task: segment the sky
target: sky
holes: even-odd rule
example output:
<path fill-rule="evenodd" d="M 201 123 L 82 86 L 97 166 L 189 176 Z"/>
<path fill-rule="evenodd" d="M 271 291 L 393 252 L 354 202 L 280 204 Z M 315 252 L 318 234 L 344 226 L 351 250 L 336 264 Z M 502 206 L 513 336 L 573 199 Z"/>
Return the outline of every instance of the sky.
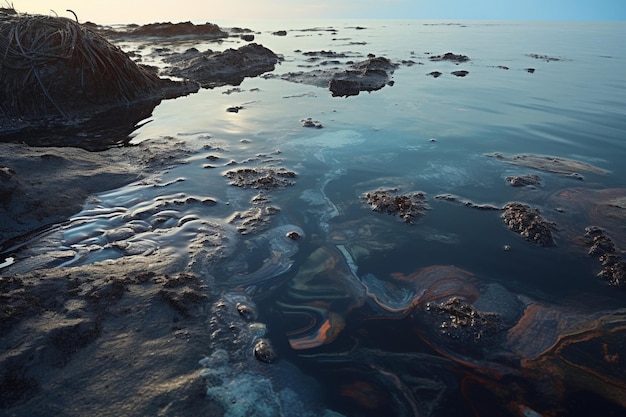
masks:
<path fill-rule="evenodd" d="M 0 4 L 5 7 L 11 4 L 21 13 L 55 15 L 73 17 L 66 9 L 74 10 L 81 22 L 88 21 L 100 24 L 125 23 L 177 22 L 190 20 L 199 22 L 225 20 L 272 19 L 340 18 L 369 19 L 375 18 L 396 19 L 457 19 L 492 20 L 622 20 L 626 22 L 626 0 L 164 0 L 0 0 Z"/>

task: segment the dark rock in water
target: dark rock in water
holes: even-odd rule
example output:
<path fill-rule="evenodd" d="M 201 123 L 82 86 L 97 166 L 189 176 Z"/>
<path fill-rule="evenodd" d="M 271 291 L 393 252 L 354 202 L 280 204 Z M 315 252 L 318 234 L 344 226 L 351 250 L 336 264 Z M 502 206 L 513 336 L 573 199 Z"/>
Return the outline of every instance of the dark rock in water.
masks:
<path fill-rule="evenodd" d="M 499 69 L 505 70 L 509 70 L 509 67 L 500 65 L 496 67 Z"/>
<path fill-rule="evenodd" d="M 489 341 L 494 342 L 494 336 L 504 329 L 502 321 L 498 314 L 492 313 L 480 312 L 471 304 L 459 297 L 452 297 L 447 300 L 439 303 L 435 302 L 429 302 L 426 306 L 426 311 L 433 315 L 441 316 L 440 332 L 458 342 L 463 343 L 465 348 L 469 347 L 473 344 L 484 346 Z"/>
<path fill-rule="evenodd" d="M 407 223 L 413 223 L 414 219 L 420 218 L 429 207 L 425 201 L 425 193 L 419 192 L 408 194 L 396 194 L 396 189 L 378 190 L 365 193 L 363 196 L 374 212 L 385 213 L 398 216 Z"/>
<path fill-rule="evenodd" d="M 533 68 L 527 68 L 525 69 L 528 73 L 532 73 L 531 74 L 535 72 L 535 69 Z"/>
<path fill-rule="evenodd" d="M 287 31 L 283 30 L 278 30 L 280 31 L 276 31 L 272 33 L 273 35 L 278 36 L 285 36 L 287 35 Z"/>
<path fill-rule="evenodd" d="M 320 121 L 312 120 L 312 118 L 308 118 L 306 119 L 302 119 L 301 122 L 303 127 L 316 128 L 321 129 L 323 126 Z"/>
<path fill-rule="evenodd" d="M 167 22 L 146 24 L 135 28 L 132 30 L 125 33 L 123 35 L 138 36 L 171 37 L 172 36 L 198 36 L 214 38 L 223 38 L 228 36 L 228 33 L 222 31 L 218 25 L 210 23 L 196 25 L 188 21 L 187 22 L 175 23 Z"/>
<path fill-rule="evenodd" d="M 501 216 L 504 221 L 510 229 L 523 236 L 528 240 L 545 247 L 556 245 L 551 231 L 555 228 L 554 224 L 548 222 L 542 218 L 538 209 L 533 209 L 529 206 L 521 203 L 514 202 L 506 204 L 503 208 L 504 212 Z"/>
<path fill-rule="evenodd" d="M 254 354 L 257 359 L 262 362 L 271 363 L 276 360 L 276 354 L 268 339 L 259 339 L 256 343 L 254 347 Z"/>
<path fill-rule="evenodd" d="M 458 77 L 464 77 L 469 74 L 469 72 L 464 70 L 461 70 L 457 71 L 450 72 L 452 73 L 450 74 L 454 75 Z"/>
<path fill-rule="evenodd" d="M 253 34 L 244 34 L 240 35 L 240 38 L 245 41 L 250 42 L 254 41 L 255 37 Z"/>
<path fill-rule="evenodd" d="M 333 96 L 350 96 L 357 95 L 362 91 L 373 91 L 381 89 L 390 82 L 390 78 L 397 66 L 385 57 L 373 57 L 364 61 L 358 62 L 350 66 L 347 70 L 342 73 L 337 73 L 333 75 L 329 83 L 329 88 Z"/>
<path fill-rule="evenodd" d="M 295 178 L 296 174 L 283 168 L 276 169 L 260 168 L 242 168 L 228 171 L 224 175 L 231 180 L 229 184 L 245 188 L 270 189 L 289 186 L 294 184 L 293 178 Z"/>
<path fill-rule="evenodd" d="M 464 55 L 458 54 L 458 55 L 450 52 L 446 52 L 448 53 L 432 56 L 429 57 L 429 60 L 434 61 L 448 61 L 458 63 L 466 62 L 470 60 L 470 58 Z"/>
<path fill-rule="evenodd" d="M 279 59 L 272 51 L 256 43 L 251 43 L 236 49 L 228 49 L 222 52 L 207 51 L 202 53 L 193 48 L 183 53 L 173 55 L 167 58 L 166 62 L 176 65 L 166 70 L 169 75 L 190 79 L 199 83 L 202 87 L 207 88 L 224 85 L 239 85 L 245 77 L 254 77 L 269 71 L 273 71 Z"/>
<path fill-rule="evenodd" d="M 227 112 L 236 113 L 237 113 L 245 107 L 242 106 L 231 106 L 226 109 Z"/>
<path fill-rule="evenodd" d="M 526 175 L 512 176 L 506 177 L 506 181 L 510 183 L 511 186 L 516 187 L 528 186 L 535 185 L 539 185 L 541 182 L 541 178 L 537 175 L 531 174 Z"/>
<path fill-rule="evenodd" d="M 433 76 L 431 77 L 437 78 L 442 75 L 442 73 L 438 71 L 433 71 L 431 72 L 426 75 L 431 76 Z"/>
<path fill-rule="evenodd" d="M 606 235 L 604 230 L 596 226 L 586 227 L 584 239 L 590 247 L 588 254 L 595 257 L 602 263 L 603 269 L 597 274 L 607 281 L 610 285 L 622 288 L 626 288 L 626 262 L 623 258 L 616 254 L 616 248 L 611 238 Z"/>

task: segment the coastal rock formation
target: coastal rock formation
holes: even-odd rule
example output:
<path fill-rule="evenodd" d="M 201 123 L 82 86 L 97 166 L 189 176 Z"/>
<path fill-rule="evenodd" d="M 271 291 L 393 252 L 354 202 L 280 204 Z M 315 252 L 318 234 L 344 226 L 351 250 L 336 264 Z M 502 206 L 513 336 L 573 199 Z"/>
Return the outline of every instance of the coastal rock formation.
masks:
<path fill-rule="evenodd" d="M 381 89 L 390 82 L 391 75 L 397 66 L 385 57 L 374 57 L 361 62 L 356 63 L 352 65 L 342 73 L 338 73 L 334 74 L 329 83 L 329 88 L 333 96 L 350 96 L 357 95 L 362 91 L 373 91 Z"/>
<path fill-rule="evenodd" d="M 228 33 L 224 32 L 217 24 L 208 23 L 197 25 L 189 21 L 177 23 L 166 22 L 160 23 L 152 23 L 136 27 L 123 34 L 126 36 L 148 36 L 161 37 L 182 36 L 186 36 L 220 38 L 227 37 Z"/>
<path fill-rule="evenodd" d="M 284 168 L 275 169 L 259 168 L 242 168 L 228 171 L 224 174 L 230 181 L 230 185 L 246 188 L 264 189 L 267 190 L 275 188 L 289 186 L 294 184 L 293 178 L 297 177 L 295 173 Z"/>
<path fill-rule="evenodd" d="M 512 186 L 515 187 L 532 186 L 541 184 L 541 179 L 538 175 L 532 174 L 522 175 L 508 176 L 504 179 Z"/>
<path fill-rule="evenodd" d="M 464 70 L 461 70 L 457 71 L 450 72 L 452 73 L 450 74 L 454 75 L 458 77 L 464 77 L 469 74 L 469 72 Z"/>
<path fill-rule="evenodd" d="M 357 95 L 362 91 L 375 91 L 393 83 L 391 77 L 398 65 L 393 63 L 388 58 L 370 56 L 366 60 L 352 63 L 343 71 L 339 71 L 339 68 L 327 69 L 317 69 L 309 71 L 291 72 L 275 76 L 287 81 L 317 86 L 321 88 L 328 88 L 334 96 L 352 96 Z M 311 60 L 317 61 L 322 57 L 347 57 L 348 55 L 331 51 L 312 51 L 304 54 L 309 55 Z M 325 61 L 318 65 L 338 65 L 339 61 L 335 62 Z"/>
<path fill-rule="evenodd" d="M 406 194 L 396 194 L 398 190 L 394 189 L 388 190 L 378 190 L 365 193 L 364 198 L 374 212 L 385 213 L 398 216 L 407 223 L 412 223 L 416 219 L 423 216 L 424 212 L 429 208 L 425 201 L 425 194 L 421 192 Z"/>
<path fill-rule="evenodd" d="M 466 62 L 470 60 L 470 58 L 464 55 L 459 54 L 455 54 L 451 52 L 448 52 L 443 54 L 431 56 L 430 55 L 429 60 L 434 62 L 441 61 L 448 61 L 456 63 L 461 63 Z"/>
<path fill-rule="evenodd" d="M 604 230 L 596 226 L 586 227 L 584 237 L 586 244 L 590 246 L 589 255 L 596 257 L 601 263 L 603 268 L 597 275 L 606 280 L 610 285 L 622 288 L 626 288 L 626 261 L 616 253 L 616 248 L 610 237 L 606 235 Z"/>
<path fill-rule="evenodd" d="M 210 50 L 202 52 L 192 48 L 182 53 L 170 55 L 165 61 L 173 66 L 164 71 L 169 75 L 189 79 L 197 82 L 204 88 L 210 88 L 223 85 L 239 85 L 247 77 L 254 77 L 269 71 L 273 71 L 279 60 L 278 56 L 268 49 L 256 43 L 251 43 L 236 49 L 228 49 L 222 52 L 214 52 Z"/>
<path fill-rule="evenodd" d="M 543 247 L 556 246 L 552 233 L 554 225 L 543 219 L 538 209 L 534 209 L 525 204 L 514 202 L 506 204 L 503 208 L 504 212 L 501 216 L 507 226 L 512 230 L 526 238 L 526 239 Z"/>

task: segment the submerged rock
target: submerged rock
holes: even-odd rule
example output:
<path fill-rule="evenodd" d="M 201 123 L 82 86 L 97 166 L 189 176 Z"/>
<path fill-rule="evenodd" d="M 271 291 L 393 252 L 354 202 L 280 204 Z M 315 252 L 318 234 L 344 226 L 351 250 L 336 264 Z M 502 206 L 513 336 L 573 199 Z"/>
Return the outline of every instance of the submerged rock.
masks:
<path fill-rule="evenodd" d="M 541 184 L 541 179 L 538 175 L 530 174 L 525 175 L 507 176 L 505 179 L 511 186 L 516 187 L 530 186 L 537 185 Z"/>
<path fill-rule="evenodd" d="M 565 175 L 579 180 L 583 179 L 579 172 L 580 171 L 588 172 L 600 175 L 607 175 L 607 171 L 588 164 L 583 162 L 559 157 L 528 154 L 522 154 L 507 156 L 497 152 L 485 155 L 508 163 L 553 173 Z"/>
<path fill-rule="evenodd" d="M 167 74 L 196 81 L 204 88 L 210 88 L 223 85 L 239 85 L 247 77 L 254 77 L 269 71 L 273 71 L 279 59 L 275 53 L 261 45 L 255 43 L 251 43 L 236 49 L 228 49 L 222 52 L 214 52 L 210 50 L 201 52 L 194 48 L 190 49 L 183 53 L 173 55 L 167 58 L 166 62 L 176 65 L 165 70 Z"/>
<path fill-rule="evenodd" d="M 504 212 L 501 216 L 507 226 L 512 230 L 526 238 L 528 240 L 542 246 L 556 246 L 555 242 L 553 238 L 552 231 L 555 225 L 543 219 L 538 209 L 534 209 L 527 205 L 520 203 L 514 202 L 506 204 L 503 208 Z"/>

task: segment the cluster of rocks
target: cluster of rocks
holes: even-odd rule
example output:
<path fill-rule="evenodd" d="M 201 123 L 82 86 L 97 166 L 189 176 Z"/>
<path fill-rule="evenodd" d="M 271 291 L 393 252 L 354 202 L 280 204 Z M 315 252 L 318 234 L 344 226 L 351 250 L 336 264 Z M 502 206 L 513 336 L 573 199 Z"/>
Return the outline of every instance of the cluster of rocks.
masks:
<path fill-rule="evenodd" d="M 223 85 L 239 85 L 247 77 L 254 77 L 269 71 L 273 71 L 280 58 L 276 54 L 264 46 L 255 43 L 251 43 L 236 49 L 228 49 L 222 52 L 216 52 L 209 50 L 202 52 L 193 47 L 182 53 L 173 54 L 166 58 L 164 62 L 175 65 L 166 69 L 165 74 L 192 80 L 199 83 L 204 88 L 210 88 Z"/>
<path fill-rule="evenodd" d="M 622 288 L 626 288 L 626 263 L 623 258 L 616 253 L 616 248 L 612 240 L 605 233 L 604 229 L 594 226 L 585 228 L 585 241 L 590 247 L 588 254 L 596 258 L 601 262 L 603 269 L 597 274 L 607 281 L 610 285 Z"/>
<path fill-rule="evenodd" d="M 484 345 L 487 340 L 491 339 L 504 328 L 502 321 L 499 315 L 495 313 L 487 313 L 478 311 L 472 304 L 459 297 L 452 297 L 440 303 L 430 302 L 425 306 L 426 311 L 441 318 L 440 329 L 441 333 L 455 340 L 464 344 L 474 344 L 478 343 Z"/>
<path fill-rule="evenodd" d="M 398 216 L 407 223 L 413 223 L 414 220 L 422 216 L 429 208 L 426 202 L 426 198 L 424 192 L 419 192 L 408 194 L 396 194 L 397 189 L 391 189 L 387 190 L 378 190 L 365 193 L 364 198 L 373 211 Z"/>
<path fill-rule="evenodd" d="M 293 185 L 294 183 L 293 179 L 296 177 L 296 173 L 283 168 L 274 169 L 268 168 L 241 168 L 227 171 L 224 175 L 231 181 L 228 184 L 244 188 L 249 188 L 262 189 L 266 190 Z"/>
<path fill-rule="evenodd" d="M 430 56 L 429 60 L 434 62 L 445 61 L 453 62 L 457 64 L 467 62 L 471 59 L 465 55 L 459 54 L 455 54 L 451 52 L 448 52 L 443 54 Z"/>
<path fill-rule="evenodd" d="M 516 202 L 506 204 L 503 208 L 504 212 L 501 216 L 507 226 L 510 230 L 514 231 L 530 241 L 544 247 L 555 246 L 555 242 L 553 236 L 552 231 L 555 227 L 553 223 L 547 222 L 540 214 L 540 210 L 532 208 L 528 205 Z"/>

